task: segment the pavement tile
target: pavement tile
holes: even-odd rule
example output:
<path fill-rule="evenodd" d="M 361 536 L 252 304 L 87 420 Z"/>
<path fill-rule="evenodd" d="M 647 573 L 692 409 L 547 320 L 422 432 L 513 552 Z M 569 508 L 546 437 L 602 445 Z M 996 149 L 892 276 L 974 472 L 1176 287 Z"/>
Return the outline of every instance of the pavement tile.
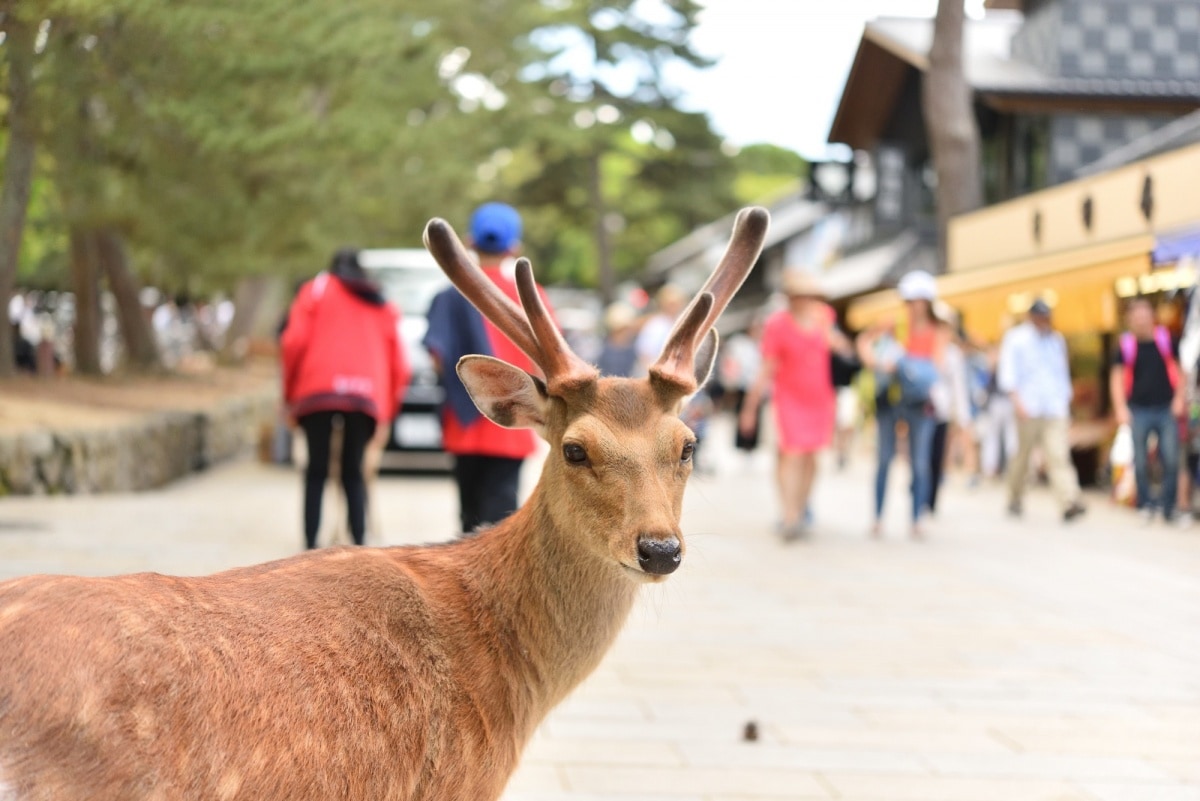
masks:
<path fill-rule="evenodd" d="M 1140 783 L 1108 783 L 1090 782 L 1083 785 L 1084 789 L 1099 801 L 1200 801 L 1200 787 L 1194 786 Z"/>
<path fill-rule="evenodd" d="M 803 799 L 833 799 L 823 783 L 810 773 L 799 771 L 756 769 L 745 771 L 732 771 L 718 768 L 692 767 L 669 769 L 617 766 L 577 766 L 567 765 L 563 768 L 569 788 L 574 792 L 600 794 L 609 793 L 619 798 L 619 793 L 631 791 L 662 795 L 742 794 L 764 798 Z"/>
<path fill-rule="evenodd" d="M 866 776 L 854 774 L 824 773 L 821 777 L 833 787 L 839 799 L 886 799 L 890 801 L 1064 801 L 1068 799 L 1094 801 L 1085 791 L 1068 782 L 1040 780 L 994 779 L 946 777 Z"/>

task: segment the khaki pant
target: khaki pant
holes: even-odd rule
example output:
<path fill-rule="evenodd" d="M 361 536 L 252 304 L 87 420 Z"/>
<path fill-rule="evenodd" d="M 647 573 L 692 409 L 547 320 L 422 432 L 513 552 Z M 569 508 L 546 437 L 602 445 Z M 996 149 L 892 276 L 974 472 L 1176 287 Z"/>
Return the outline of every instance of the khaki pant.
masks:
<path fill-rule="evenodd" d="M 1010 504 L 1020 504 L 1027 481 L 1029 459 L 1034 445 L 1040 445 L 1051 486 L 1060 505 L 1064 510 L 1078 500 L 1080 492 L 1076 471 L 1071 461 L 1068 442 L 1068 420 L 1064 418 L 1028 418 L 1017 422 L 1018 438 L 1017 453 L 1010 463 L 1007 477 Z"/>

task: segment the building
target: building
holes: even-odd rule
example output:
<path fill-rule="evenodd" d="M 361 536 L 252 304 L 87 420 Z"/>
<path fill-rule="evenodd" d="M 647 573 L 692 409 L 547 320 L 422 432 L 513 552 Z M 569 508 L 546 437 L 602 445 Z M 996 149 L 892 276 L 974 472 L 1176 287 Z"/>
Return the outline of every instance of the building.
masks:
<path fill-rule="evenodd" d="M 1074 179 L 1156 133 L 1169 131 L 1175 122 L 1200 108 L 1200 5 L 1193 0 L 992 0 L 984 17 L 967 21 L 964 32 L 964 62 L 981 136 L 985 198 L 988 204 L 999 203 Z M 933 173 L 919 98 L 934 26 L 929 19 L 881 18 L 866 24 L 829 136 L 830 143 L 844 143 L 869 160 L 877 187 L 871 202 L 872 234 L 859 240 L 861 249 L 887 247 L 904 233 L 920 245 L 880 271 L 878 285 L 891 285 L 906 269 L 934 266 Z M 831 276 L 849 268 L 850 259 L 830 267 Z"/>

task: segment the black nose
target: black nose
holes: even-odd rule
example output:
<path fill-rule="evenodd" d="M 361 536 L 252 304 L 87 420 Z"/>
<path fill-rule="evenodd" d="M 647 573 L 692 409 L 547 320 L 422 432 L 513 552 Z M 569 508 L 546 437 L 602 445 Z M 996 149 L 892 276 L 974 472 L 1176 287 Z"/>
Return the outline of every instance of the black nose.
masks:
<path fill-rule="evenodd" d="M 639 564 L 645 572 L 657 575 L 666 575 L 676 571 L 681 561 L 681 543 L 674 535 L 664 539 L 642 537 L 638 543 L 638 556 Z"/>

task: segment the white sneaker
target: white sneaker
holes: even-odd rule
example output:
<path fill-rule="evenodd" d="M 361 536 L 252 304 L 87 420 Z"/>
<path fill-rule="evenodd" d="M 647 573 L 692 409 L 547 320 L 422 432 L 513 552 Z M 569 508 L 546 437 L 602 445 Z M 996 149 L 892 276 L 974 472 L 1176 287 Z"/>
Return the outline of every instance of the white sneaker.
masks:
<path fill-rule="evenodd" d="M 1155 517 L 1155 510 L 1151 507 L 1146 507 L 1138 510 L 1140 521 L 1143 526 L 1148 526 L 1152 525 Z"/>
<path fill-rule="evenodd" d="M 1193 524 L 1194 519 L 1192 511 L 1183 511 L 1177 513 L 1171 520 L 1172 525 L 1180 529 L 1189 529 Z"/>

